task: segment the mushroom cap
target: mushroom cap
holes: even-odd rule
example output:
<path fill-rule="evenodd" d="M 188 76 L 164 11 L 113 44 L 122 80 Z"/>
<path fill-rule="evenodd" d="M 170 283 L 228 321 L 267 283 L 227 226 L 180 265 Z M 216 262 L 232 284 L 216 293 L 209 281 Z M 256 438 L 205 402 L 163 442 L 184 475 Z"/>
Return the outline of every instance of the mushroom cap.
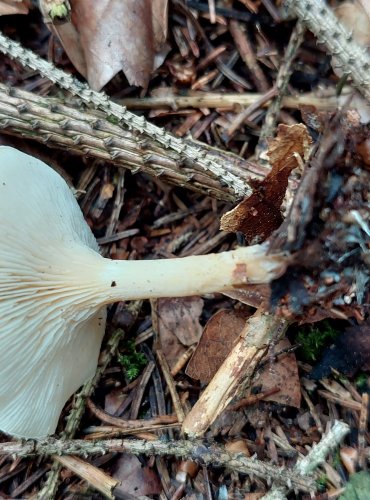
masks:
<path fill-rule="evenodd" d="M 93 271 L 102 259 L 98 252 L 98 245 L 69 188 L 62 177 L 41 161 L 10 147 L 0 146 L 0 225 L 1 229 L 0 248 L 0 430 L 18 437 L 41 438 L 54 433 L 63 407 L 68 398 L 85 382 L 94 375 L 105 327 L 106 308 L 91 300 L 94 291 L 85 284 L 83 277 Z"/>

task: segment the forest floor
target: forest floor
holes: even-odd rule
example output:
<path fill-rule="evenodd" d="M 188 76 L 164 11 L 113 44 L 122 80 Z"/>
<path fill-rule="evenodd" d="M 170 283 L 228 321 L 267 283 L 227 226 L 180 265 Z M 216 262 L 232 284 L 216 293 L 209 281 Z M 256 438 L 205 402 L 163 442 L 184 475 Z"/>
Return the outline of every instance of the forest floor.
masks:
<path fill-rule="evenodd" d="M 225 294 L 121 302 L 110 307 L 97 376 L 65 405 L 55 438 L 36 444 L 0 435 L 0 498 L 81 498 L 242 499 L 276 498 L 369 499 L 370 475 L 366 472 L 370 453 L 368 424 L 370 352 L 369 295 L 369 183 L 370 179 L 369 86 L 352 68 L 360 59 L 354 51 L 344 63 L 333 47 L 340 36 L 329 30 L 325 12 L 317 33 L 292 16 L 287 20 L 279 1 L 174 1 L 169 3 L 167 38 L 159 52 L 164 62 L 146 78 L 142 64 L 104 80 L 104 64 L 115 57 L 107 49 L 85 64 L 90 85 L 105 92 L 111 100 L 177 137 L 183 150 L 130 122 L 104 104 L 96 109 L 81 96 L 74 96 L 35 68 L 25 66 L 25 58 L 0 55 L 0 141 L 51 164 L 75 189 L 76 197 L 105 257 L 134 260 L 182 257 L 225 251 L 241 246 L 267 242 L 270 251 L 290 256 L 285 274 L 270 284 L 242 286 Z M 52 35 L 34 5 L 27 14 L 0 17 L 1 32 L 83 82 L 59 40 L 63 22 L 55 24 Z M 143 34 L 139 24 L 118 39 L 123 49 L 144 51 L 133 46 Z M 114 1 L 109 12 L 94 19 L 116 35 Z M 90 18 L 81 37 L 97 35 Z M 359 20 L 346 13 L 340 18 L 354 27 Z M 143 77 L 147 90 L 130 83 Z M 262 338 L 252 344 L 253 328 Z"/>

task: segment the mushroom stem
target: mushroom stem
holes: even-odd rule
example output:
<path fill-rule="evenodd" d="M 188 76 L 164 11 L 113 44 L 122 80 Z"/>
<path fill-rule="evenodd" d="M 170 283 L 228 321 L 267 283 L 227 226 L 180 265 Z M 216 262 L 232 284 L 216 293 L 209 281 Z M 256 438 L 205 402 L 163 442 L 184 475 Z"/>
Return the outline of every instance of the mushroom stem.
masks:
<path fill-rule="evenodd" d="M 249 247 L 242 247 L 235 250 L 213 254 L 180 258 L 136 261 L 115 261 L 104 259 L 104 265 L 100 279 L 104 284 L 101 292 L 102 302 L 107 304 L 122 300 L 199 295 L 216 292 L 221 292 L 252 283 L 267 283 L 280 276 L 286 270 L 287 260 L 283 255 L 266 255 L 267 246 L 263 245 L 256 245 Z"/>

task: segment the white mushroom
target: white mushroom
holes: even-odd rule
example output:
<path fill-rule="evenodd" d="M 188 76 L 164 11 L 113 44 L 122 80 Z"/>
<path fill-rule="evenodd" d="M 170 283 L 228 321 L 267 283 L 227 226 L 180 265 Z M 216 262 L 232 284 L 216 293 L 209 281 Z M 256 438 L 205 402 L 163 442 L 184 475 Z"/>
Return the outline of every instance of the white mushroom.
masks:
<path fill-rule="evenodd" d="M 62 177 L 41 161 L 9 147 L 0 147 L 0 430 L 18 437 L 41 438 L 54 432 L 63 406 L 67 400 L 95 372 L 106 319 L 106 305 L 116 301 L 142 298 L 193 295 L 227 290 L 248 283 L 267 283 L 283 273 L 286 266 L 285 259 L 280 255 L 266 255 L 266 248 L 258 245 L 218 254 L 164 260 L 126 261 L 113 261 L 100 256 L 96 242 L 73 195 Z"/>

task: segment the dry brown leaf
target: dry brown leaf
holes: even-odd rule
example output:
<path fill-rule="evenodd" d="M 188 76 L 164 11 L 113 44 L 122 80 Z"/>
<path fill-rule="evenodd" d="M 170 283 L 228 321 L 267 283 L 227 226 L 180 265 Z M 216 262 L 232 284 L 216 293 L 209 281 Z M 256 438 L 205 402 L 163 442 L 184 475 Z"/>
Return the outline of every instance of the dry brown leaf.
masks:
<path fill-rule="evenodd" d="M 199 380 L 203 383 L 208 383 L 212 379 L 216 372 L 228 355 L 245 324 L 245 322 L 249 315 L 245 310 L 220 310 L 210 318 L 205 327 L 199 343 L 186 369 L 186 374 L 194 379 Z"/>
<path fill-rule="evenodd" d="M 61 42 L 71 61 L 80 73 L 84 75 L 94 90 L 99 90 L 111 80 L 119 71 L 123 71 L 131 85 L 147 87 L 151 73 L 163 61 L 163 55 L 156 61 L 155 56 L 159 54 L 163 47 L 167 33 L 167 0 L 124 0 L 102 0 L 98 2 L 91 0 L 78 1 L 71 0 L 72 15 L 71 21 L 63 24 L 50 25 L 51 30 L 60 38 Z"/>
<path fill-rule="evenodd" d="M 223 295 L 227 296 L 242 303 L 256 308 L 260 307 L 261 303 L 264 302 L 269 303 L 271 293 L 269 285 L 245 285 L 241 288 L 240 288 L 223 292 Z"/>
<path fill-rule="evenodd" d="M 166 42 L 168 25 L 167 21 L 168 15 L 168 0 L 152 0 L 152 19 L 154 38 L 154 46 L 156 51 L 161 51 L 164 43 Z"/>
<path fill-rule="evenodd" d="M 143 466 L 137 457 L 127 454 L 122 454 L 116 462 L 114 471 L 113 478 L 121 481 L 123 491 L 127 494 L 135 495 L 135 497 L 151 495 L 158 495 L 161 493 L 162 489 L 160 481 L 155 471 L 147 466 Z"/>
<path fill-rule="evenodd" d="M 277 393 L 270 395 L 263 399 L 266 401 L 273 401 L 285 405 L 300 408 L 301 395 L 297 361 L 294 353 L 283 354 L 278 357 L 276 362 L 270 363 L 267 356 L 267 365 L 259 372 L 257 372 L 253 382 L 253 387 L 259 389 L 259 392 L 264 392 L 276 387 L 280 389 Z M 274 351 L 277 352 L 289 348 L 290 344 L 288 339 L 284 339 L 274 347 Z"/>
<path fill-rule="evenodd" d="M 24 14 L 28 14 L 29 10 L 30 2 L 29 0 L 0 0 L 0 16 L 5 15 Z"/>
<path fill-rule="evenodd" d="M 285 194 L 290 173 L 299 165 L 297 154 L 304 159 L 308 153 L 311 142 L 306 126 L 302 124 L 297 124 L 290 126 L 281 124 L 278 128 L 278 136 L 270 142 L 268 154 L 272 168 L 270 172 L 265 179 L 257 184 L 252 195 L 245 199 L 232 210 L 223 215 L 221 219 L 221 229 L 228 232 L 243 232 L 249 244 L 257 243 L 266 239 L 273 231 L 279 227 L 282 221 L 281 207 Z"/>
<path fill-rule="evenodd" d="M 156 301 L 157 327 L 162 349 L 171 368 L 172 368 L 179 358 L 186 350 L 185 346 L 189 346 L 199 341 L 202 333 L 202 327 L 198 321 L 202 312 L 204 301 L 199 297 L 185 297 L 183 298 L 161 298 Z"/>

